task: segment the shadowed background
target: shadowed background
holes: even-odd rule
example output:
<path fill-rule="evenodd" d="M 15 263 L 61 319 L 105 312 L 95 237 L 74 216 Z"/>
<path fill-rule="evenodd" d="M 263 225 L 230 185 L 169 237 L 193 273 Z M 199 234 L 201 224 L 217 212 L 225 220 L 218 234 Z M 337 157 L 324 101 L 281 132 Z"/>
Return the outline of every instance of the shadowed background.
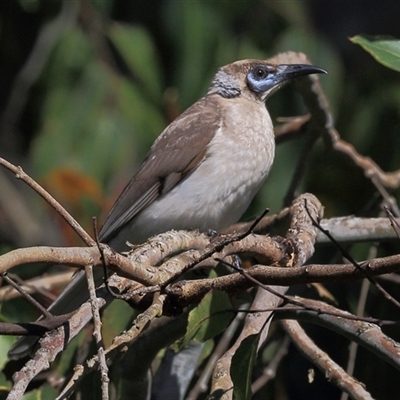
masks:
<path fill-rule="evenodd" d="M 361 154 L 369 155 L 385 170 L 394 170 L 400 167 L 400 97 L 399 74 L 379 64 L 358 46 L 351 43 L 347 37 L 359 34 L 387 34 L 400 38 L 400 3 L 391 1 L 359 2 L 333 1 L 303 1 L 69 1 L 59 2 L 21 0 L 0 2 L 0 155 L 19 165 L 42 184 L 91 232 L 92 215 L 103 216 L 143 158 L 152 142 L 169 122 L 205 93 L 212 77 L 219 66 L 244 58 L 267 58 L 279 52 L 290 50 L 305 52 L 314 64 L 326 69 L 330 74 L 321 78 L 322 85 L 329 99 L 337 128 L 343 138 L 353 144 Z M 14 247 L 40 244 L 53 245 L 80 244 L 77 239 L 35 194 L 0 169 L 0 251 L 4 252 Z M 374 188 L 359 169 L 340 156 L 327 150 L 320 140 L 314 150 L 302 183 L 302 190 L 314 193 L 326 207 L 326 217 L 353 214 L 363 216 L 376 215 L 379 201 Z M 259 398 L 267 392 L 274 398 L 338 399 L 339 392 L 317 371 L 315 383 L 307 384 L 307 370 L 312 367 L 292 348 L 274 381 Z M 251 218 L 267 206 L 274 212 L 280 209 L 305 140 L 300 138 L 278 146 L 275 164 L 266 184 L 244 218 Z M 371 354 L 364 359 L 361 351 L 356 373 L 377 398 L 391 399 L 395 384 L 390 367 L 381 368 Z M 289 85 L 267 102 L 272 118 L 297 115 L 306 111 L 293 85 Z M 328 333 L 316 338 L 321 347 L 334 345 L 336 360 L 345 364 L 348 342 Z M 358 297 L 358 283 L 337 289 L 333 284 L 331 289 L 340 303 L 352 305 Z M 357 246 L 351 251 L 361 259 L 367 256 L 367 246 Z M 39 267 L 19 270 L 25 278 L 44 269 Z M 380 247 L 381 255 L 389 254 L 396 245 Z M 326 250 L 319 256 L 329 259 L 335 252 Z M 18 305 L 4 313 L 12 316 Z"/>

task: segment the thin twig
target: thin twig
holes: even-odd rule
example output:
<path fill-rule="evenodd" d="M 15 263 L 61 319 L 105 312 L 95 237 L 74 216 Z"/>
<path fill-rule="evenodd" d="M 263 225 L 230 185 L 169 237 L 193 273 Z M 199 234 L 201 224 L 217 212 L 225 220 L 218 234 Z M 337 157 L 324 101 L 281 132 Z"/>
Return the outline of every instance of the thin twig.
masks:
<path fill-rule="evenodd" d="M 387 206 L 384 206 L 384 210 L 386 213 L 389 219 L 394 232 L 397 236 L 397 237 L 400 241 L 400 225 L 399 223 L 394 216 Z"/>
<path fill-rule="evenodd" d="M 97 350 L 97 354 L 99 362 L 99 366 L 101 377 L 102 400 L 106 400 L 109 398 L 108 393 L 108 387 L 109 381 L 108 372 L 108 368 L 105 356 L 103 338 L 102 340 L 101 328 L 102 324 L 96 295 L 96 289 L 93 274 L 93 267 L 90 265 L 85 267 L 85 271 L 88 284 L 88 288 L 90 297 L 90 301 L 93 318 L 94 325 L 93 336 L 95 339 Z"/>
<path fill-rule="evenodd" d="M 126 331 L 118 337 L 114 338 L 112 345 L 106 349 L 105 354 L 107 359 L 111 359 L 121 352 L 125 352 L 124 348 L 136 338 L 143 331 L 150 321 L 158 317 L 162 314 L 162 310 L 166 297 L 165 295 L 155 295 L 152 305 L 142 313 L 137 316 L 130 329 Z M 98 368 L 98 362 L 99 364 L 98 356 L 94 356 L 91 360 L 87 360 L 84 365 L 78 367 L 80 368 L 75 368 L 75 373 L 62 392 L 57 398 L 57 400 L 67 399 L 72 393 L 77 385 L 86 374 Z"/>
<path fill-rule="evenodd" d="M 252 393 L 254 394 L 267 384 L 270 381 L 275 378 L 277 370 L 283 358 L 287 355 L 290 342 L 288 335 L 285 335 L 283 339 L 279 345 L 278 349 L 273 357 L 267 366 L 263 370 L 262 375 L 255 380 L 252 384 Z"/>
<path fill-rule="evenodd" d="M 102 264 L 104 277 L 104 283 L 107 290 L 113 298 L 124 300 L 127 300 L 126 296 L 118 294 L 119 293 L 114 292 L 114 291 L 109 284 L 109 277 L 106 259 L 103 248 L 100 244 L 100 243 L 97 226 L 97 218 L 93 216 L 93 225 L 96 244 L 100 254 L 100 259 Z"/>
<path fill-rule="evenodd" d="M 31 304 L 36 308 L 47 318 L 53 318 L 52 314 L 35 299 L 28 293 L 19 285 L 14 282 L 7 274 L 8 273 L 4 273 L 0 276 L 5 279 L 9 285 L 10 285 L 17 291 Z"/>
<path fill-rule="evenodd" d="M 370 274 L 367 270 L 361 268 L 360 264 L 354 260 L 354 259 L 344 248 L 330 233 L 330 232 L 322 228 L 319 222 L 314 219 L 310 213 L 310 217 L 315 227 L 316 227 L 330 239 L 333 244 L 337 247 L 345 258 L 350 261 L 351 264 L 361 272 L 362 272 L 368 281 L 377 288 L 380 293 L 384 296 L 384 298 L 393 304 L 398 308 L 400 308 L 400 302 L 391 296 Z"/>
<path fill-rule="evenodd" d="M 353 399 L 362 400 L 372 400 L 370 393 L 366 391 L 363 385 L 355 379 L 350 376 L 337 364 L 330 358 L 328 354 L 319 349 L 315 344 L 308 336 L 297 321 L 291 320 L 280 321 L 283 326 L 300 352 L 309 360 L 320 369 L 322 373 L 326 375 L 328 379 L 342 390 L 345 391 L 351 395 Z"/>
<path fill-rule="evenodd" d="M 213 369 L 215 365 L 218 360 L 224 353 L 228 347 L 241 322 L 242 322 L 245 317 L 246 313 L 242 311 L 247 310 L 248 306 L 249 305 L 245 305 L 238 310 L 235 318 L 224 332 L 223 337 L 219 340 L 217 345 L 211 356 L 207 361 L 207 363 L 189 394 L 185 400 L 196 400 L 200 395 L 202 393 L 206 392 Z"/>
<path fill-rule="evenodd" d="M 306 306 L 301 302 L 292 297 L 280 293 L 251 276 L 248 272 L 238 267 L 228 263 L 223 260 L 218 261 L 237 271 L 248 280 L 257 286 L 280 298 L 283 302 L 282 306 L 289 304 L 298 307 L 303 310 L 315 312 L 317 314 L 323 314 L 351 320 L 362 321 L 368 323 L 375 324 L 379 326 L 400 326 L 400 321 L 394 320 L 385 320 L 369 317 L 355 316 L 343 311 L 327 311 L 329 312 L 322 311 L 320 307 Z M 258 309 L 254 312 L 266 312 L 279 311 L 279 309 L 273 309 L 269 308 L 267 309 Z M 247 313 L 253 312 L 253 310 L 248 310 Z"/>
<path fill-rule="evenodd" d="M 276 312 L 276 319 L 292 319 L 299 320 L 319 325 L 360 344 L 366 349 L 397 369 L 400 370 L 400 360 L 398 354 L 399 343 L 383 333 L 378 325 L 363 321 L 364 319 L 348 313 L 353 318 L 344 318 L 333 315 L 337 312 L 336 308 L 320 301 L 312 300 L 304 298 L 296 298 L 299 302 L 303 303 L 306 308 L 311 308 L 320 309 L 319 313 L 305 309 L 301 310 L 288 304 L 282 308 L 282 311 Z M 343 310 L 342 314 L 347 314 Z"/>
<path fill-rule="evenodd" d="M 274 295 L 278 297 L 285 302 L 286 302 L 287 297 L 284 295 L 273 289 L 269 286 L 265 285 L 250 275 L 243 269 L 240 267 L 236 266 L 221 259 L 217 258 L 216 259 L 217 261 L 237 271 L 238 272 L 248 280 L 254 284 Z"/>
<path fill-rule="evenodd" d="M 304 174 L 307 166 L 307 162 L 312 151 L 314 144 L 318 140 L 319 136 L 317 131 L 311 127 L 310 129 L 309 136 L 306 141 L 304 145 L 300 155 L 296 166 L 288 189 L 283 202 L 283 206 L 286 207 L 291 204 L 298 193 L 298 189 L 301 184 L 303 174 Z"/>
<path fill-rule="evenodd" d="M 209 249 L 204 252 L 198 257 L 193 261 L 187 264 L 179 270 L 177 274 L 174 274 L 161 283 L 161 288 L 167 287 L 166 286 L 187 271 L 193 269 L 193 268 L 214 255 L 214 254 L 223 250 L 227 246 L 231 244 L 239 241 L 250 235 L 256 226 L 269 211 L 269 209 L 265 209 L 261 215 L 255 219 L 247 230 L 238 234 L 233 234 L 217 236 L 215 239 L 210 241 Z"/>
<path fill-rule="evenodd" d="M 360 295 L 358 301 L 356 315 L 360 317 L 364 316 L 368 295 L 371 283 L 367 279 L 363 279 L 361 287 Z M 346 369 L 346 373 L 351 376 L 353 376 L 355 367 L 357 354 L 358 350 L 358 342 L 352 341 L 349 347 L 349 355 L 347 364 Z M 369 258 L 375 258 L 377 254 L 377 245 L 375 245 L 370 248 L 369 253 Z M 347 400 L 349 396 L 347 392 L 343 392 L 340 400 Z"/>
<path fill-rule="evenodd" d="M 81 238 L 86 244 L 86 245 L 91 246 L 95 245 L 95 242 L 85 230 L 81 226 L 65 209 L 60 203 L 41 186 L 37 182 L 24 172 L 22 168 L 16 166 L 11 163 L 0 157 L 0 165 L 2 165 L 16 175 L 16 178 L 20 179 L 33 189 L 37 193 L 62 217 Z"/>
<path fill-rule="evenodd" d="M 38 293 L 52 303 L 56 299 L 57 295 L 52 292 L 54 288 L 65 287 L 66 285 L 71 279 L 73 272 L 69 271 L 61 272 L 53 274 L 48 274 L 27 280 L 20 279 L 17 275 L 10 273 L 8 275 L 23 288 L 24 291 L 28 293 Z M 20 296 L 19 292 L 8 286 L 0 287 L 0 298 L 2 302 L 16 298 Z"/>

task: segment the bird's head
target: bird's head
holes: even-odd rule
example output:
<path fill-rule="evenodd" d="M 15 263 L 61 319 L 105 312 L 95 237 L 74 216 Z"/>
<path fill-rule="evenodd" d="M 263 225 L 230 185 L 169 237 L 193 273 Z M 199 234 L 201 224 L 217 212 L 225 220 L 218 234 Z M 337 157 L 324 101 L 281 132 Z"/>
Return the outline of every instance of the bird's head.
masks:
<path fill-rule="evenodd" d="M 213 80 L 209 93 L 216 93 L 226 98 L 231 98 L 249 95 L 263 101 L 272 93 L 278 89 L 286 82 L 297 77 L 317 73 L 327 73 L 321 68 L 307 64 L 273 64 L 260 60 L 242 60 L 227 65 L 219 69 Z"/>

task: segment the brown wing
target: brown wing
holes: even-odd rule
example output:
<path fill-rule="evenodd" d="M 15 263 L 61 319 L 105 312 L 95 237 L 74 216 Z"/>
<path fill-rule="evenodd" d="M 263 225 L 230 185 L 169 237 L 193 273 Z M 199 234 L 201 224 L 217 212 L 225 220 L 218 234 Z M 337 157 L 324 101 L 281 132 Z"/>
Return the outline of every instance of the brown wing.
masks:
<path fill-rule="evenodd" d="M 211 95 L 202 98 L 187 110 L 166 128 L 153 144 L 147 156 L 139 169 L 125 188 L 119 197 L 108 215 L 100 233 L 100 240 L 107 243 L 125 225 L 142 210 L 162 195 L 170 191 L 183 179 L 195 169 L 204 158 L 207 146 L 220 126 L 221 120 L 218 104 L 218 96 Z"/>

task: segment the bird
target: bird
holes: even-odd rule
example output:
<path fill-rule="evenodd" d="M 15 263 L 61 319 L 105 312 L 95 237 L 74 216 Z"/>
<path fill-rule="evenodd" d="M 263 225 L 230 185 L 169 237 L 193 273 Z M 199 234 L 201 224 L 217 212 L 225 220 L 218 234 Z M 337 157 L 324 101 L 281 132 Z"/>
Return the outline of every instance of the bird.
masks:
<path fill-rule="evenodd" d="M 171 230 L 222 231 L 239 220 L 266 179 L 274 160 L 275 144 L 273 123 L 265 104 L 267 98 L 289 80 L 310 74 L 327 73 L 324 69 L 308 64 L 273 64 L 267 61 L 246 59 L 234 62 L 220 68 L 216 73 L 206 94 L 185 111 L 165 129 L 155 141 L 140 167 L 117 199 L 100 230 L 99 239 L 117 251 L 123 251 L 127 241 L 134 244 L 141 244 L 154 235 Z M 56 315 L 65 314 L 76 309 L 88 299 L 85 272 L 80 270 L 48 310 Z M 10 349 L 9 358 L 19 358 L 25 354 L 31 345 L 28 338 L 22 338 Z"/>

